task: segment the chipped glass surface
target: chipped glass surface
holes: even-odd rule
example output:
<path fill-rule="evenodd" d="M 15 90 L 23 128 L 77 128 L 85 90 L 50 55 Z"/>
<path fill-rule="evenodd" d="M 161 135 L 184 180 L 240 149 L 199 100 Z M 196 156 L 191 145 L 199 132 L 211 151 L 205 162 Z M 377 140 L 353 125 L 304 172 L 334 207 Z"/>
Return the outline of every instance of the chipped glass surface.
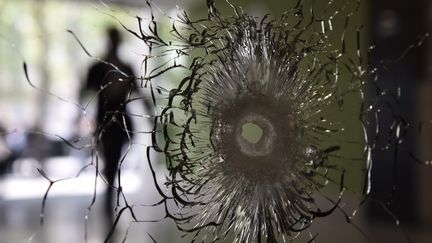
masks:
<path fill-rule="evenodd" d="M 181 230 L 192 233 L 194 241 L 224 241 L 247 242 L 252 241 L 286 242 L 294 239 L 311 226 L 316 218 L 325 217 L 337 209 L 352 215 L 341 206 L 345 190 L 355 191 L 362 195 L 361 189 L 348 187 L 344 179 L 348 170 L 355 168 L 367 178 L 367 166 L 370 150 L 365 143 L 366 138 L 357 133 L 353 140 L 353 133 L 362 129 L 364 118 L 359 114 L 356 119 L 348 119 L 351 113 L 362 114 L 362 90 L 369 73 L 360 55 L 352 55 L 361 50 L 359 44 L 346 48 L 345 33 L 359 35 L 359 31 L 348 29 L 351 16 L 359 6 L 357 2 L 340 5 L 332 3 L 316 6 L 295 1 L 290 9 L 274 20 L 268 15 L 262 18 L 251 16 L 235 5 L 231 5 L 234 17 L 226 17 L 219 12 L 213 1 L 208 1 L 208 18 L 196 21 L 191 20 L 186 12 L 181 12 L 173 23 L 171 33 L 174 37 L 169 43 L 154 36 L 142 38 L 158 40 L 150 44 L 163 48 L 161 53 L 176 53 L 170 61 L 165 63 L 161 72 L 168 72 L 171 68 L 186 69 L 177 87 L 169 91 L 167 103 L 162 105 L 158 126 L 154 131 L 162 130 L 163 140 L 155 143 L 155 150 L 165 154 L 169 175 L 166 183 L 169 193 L 160 190 L 165 205 L 174 202 L 175 208 L 167 208 L 167 216 L 173 219 Z M 243 131 L 246 124 L 256 125 L 263 132 L 256 141 L 247 140 Z M 333 29 L 332 22 L 340 18 L 345 24 L 337 30 Z"/>
<path fill-rule="evenodd" d="M 336 221 L 362 242 L 374 242 L 375 233 L 371 233 L 366 221 L 369 213 L 378 211 L 392 222 L 403 242 L 414 242 L 404 224 L 408 219 L 398 213 L 397 201 L 402 189 L 397 178 L 408 163 L 427 165 L 431 162 L 409 144 L 425 134 L 430 125 L 426 118 L 416 119 L 406 112 L 405 94 L 410 90 L 387 73 L 401 63 L 410 52 L 425 45 L 429 35 L 424 33 L 388 59 L 384 56 L 366 41 L 366 28 L 361 15 L 365 4 L 358 1 L 289 1 L 281 15 L 251 13 L 241 5 L 225 1 L 207 0 L 206 14 L 200 17 L 180 8 L 169 13 L 150 0 L 141 5 L 141 13 L 118 10 L 108 2 L 90 6 L 117 24 L 121 31 L 139 44 L 133 51 L 140 61 L 132 65 L 140 71 L 135 73 L 112 59 L 95 56 L 86 44 L 86 38 L 72 29 L 63 32 L 84 57 L 108 68 L 107 75 L 98 78 L 99 82 L 92 96 L 84 101 L 70 99 L 35 81 L 45 76 L 32 73 L 32 64 L 22 56 L 22 71 L 28 86 L 46 98 L 72 107 L 81 116 L 78 127 L 85 132 L 74 137 L 39 128 L 26 131 L 0 130 L 5 137 L 16 134 L 56 138 L 71 151 L 86 157 L 86 162 L 67 175 L 50 175 L 50 167 L 35 163 L 37 177 L 44 185 L 39 214 L 39 229 L 28 238 L 29 242 L 44 242 L 43 230 L 54 226 L 49 223 L 50 199 L 57 197 L 56 187 L 72 181 L 68 186 L 88 188 L 86 206 L 80 212 L 80 221 L 84 229 L 78 238 L 85 242 L 93 242 L 94 224 L 108 225 L 100 238 L 107 242 L 165 242 L 181 240 L 188 242 L 317 242 L 338 238 L 328 231 L 328 218 L 337 216 Z M 111 140 L 124 140 L 121 156 L 115 161 L 115 181 L 111 182 L 106 171 L 109 159 L 103 151 L 121 147 L 104 142 L 114 127 L 120 128 Z M 102 210 L 108 188 L 112 189 L 112 198 L 106 218 L 95 216 L 95 211 Z M 382 176 L 391 179 L 390 191 L 383 194 L 377 179 Z M 93 119 L 97 105 L 109 106 L 99 122 Z M 151 227 L 173 231 L 173 237 L 154 234 Z M 384 28 L 388 28 L 393 14 L 384 12 Z M 2 35 L 2 46 L 15 46 Z M 109 99 L 119 94 L 121 101 Z M 392 164 L 381 172 L 382 164 Z M 139 192 L 152 196 L 138 197 Z M 384 29 L 383 34 L 392 33 L 390 29 Z M 397 161 L 409 157 L 402 165 Z M 133 105 L 145 108 L 128 109 Z"/>

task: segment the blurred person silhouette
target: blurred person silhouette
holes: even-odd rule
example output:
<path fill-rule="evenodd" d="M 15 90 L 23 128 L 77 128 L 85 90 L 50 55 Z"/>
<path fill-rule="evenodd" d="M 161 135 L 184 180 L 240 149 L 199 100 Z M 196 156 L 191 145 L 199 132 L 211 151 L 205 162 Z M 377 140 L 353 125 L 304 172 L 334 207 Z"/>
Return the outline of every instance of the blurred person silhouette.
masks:
<path fill-rule="evenodd" d="M 106 55 L 102 58 L 105 62 L 98 62 L 92 65 L 88 71 L 86 83 L 81 92 L 81 95 L 87 91 L 98 92 L 97 115 L 96 121 L 97 123 L 96 135 L 98 139 L 98 148 L 102 155 L 104 162 L 103 174 L 108 184 L 104 200 L 104 205 L 105 211 L 108 221 L 108 227 L 112 227 L 115 220 L 113 209 L 115 205 L 113 201 L 115 192 L 114 183 L 122 155 L 122 148 L 126 143 L 132 139 L 134 130 L 131 118 L 126 111 L 126 104 L 129 96 L 134 92 L 138 91 L 135 77 L 131 66 L 122 61 L 118 55 L 119 48 L 122 42 L 122 36 L 118 29 L 114 27 L 110 27 L 106 30 L 107 44 Z M 145 111 L 152 112 L 152 106 L 143 98 Z"/>

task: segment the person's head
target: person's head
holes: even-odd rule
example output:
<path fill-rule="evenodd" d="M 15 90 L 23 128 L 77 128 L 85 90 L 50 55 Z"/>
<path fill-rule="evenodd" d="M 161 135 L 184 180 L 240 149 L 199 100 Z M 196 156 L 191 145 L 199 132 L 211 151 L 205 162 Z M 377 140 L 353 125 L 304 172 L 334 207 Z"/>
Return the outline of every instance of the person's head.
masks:
<path fill-rule="evenodd" d="M 108 28 L 106 32 L 108 44 L 108 49 L 110 52 L 117 51 L 122 41 L 121 33 L 119 31 L 116 27 L 112 26 Z"/>

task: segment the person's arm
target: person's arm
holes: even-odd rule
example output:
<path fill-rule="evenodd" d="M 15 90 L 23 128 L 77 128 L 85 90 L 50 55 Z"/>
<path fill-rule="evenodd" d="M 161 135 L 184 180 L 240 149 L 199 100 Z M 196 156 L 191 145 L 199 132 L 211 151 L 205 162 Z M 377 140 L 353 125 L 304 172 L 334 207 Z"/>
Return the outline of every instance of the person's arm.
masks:
<path fill-rule="evenodd" d="M 101 71 L 99 70 L 101 69 L 99 64 L 97 64 L 92 66 L 89 70 L 85 81 L 82 85 L 80 91 L 80 101 L 90 92 L 96 92 L 99 90 L 100 76 Z"/>
<path fill-rule="evenodd" d="M 93 64 L 89 69 L 86 75 L 84 82 L 82 82 L 79 91 L 79 97 L 78 101 L 81 107 L 85 109 L 87 104 L 98 91 L 100 89 L 99 85 L 100 81 L 100 73 L 101 73 L 99 64 Z M 87 116 L 86 118 L 87 120 L 83 119 L 81 111 L 76 117 L 76 124 L 79 124 L 78 129 L 79 129 L 78 134 L 80 134 L 84 131 L 88 131 L 88 126 L 92 127 L 96 126 L 96 116 Z"/>
<path fill-rule="evenodd" d="M 134 90 L 133 90 L 136 96 L 140 98 L 144 107 L 145 111 L 146 113 L 147 111 L 147 115 L 153 115 L 154 113 L 154 104 L 153 106 L 151 97 L 143 92 L 142 91 L 142 85 L 140 80 L 135 76 L 133 71 L 132 68 L 128 67 L 127 72 L 130 76 L 131 80 L 132 79 Z"/>

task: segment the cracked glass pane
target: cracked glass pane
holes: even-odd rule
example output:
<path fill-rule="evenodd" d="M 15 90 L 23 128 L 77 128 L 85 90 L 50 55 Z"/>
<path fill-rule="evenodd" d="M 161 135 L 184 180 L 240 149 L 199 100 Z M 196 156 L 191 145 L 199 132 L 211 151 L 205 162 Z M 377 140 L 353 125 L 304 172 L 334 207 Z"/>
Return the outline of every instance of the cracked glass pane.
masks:
<path fill-rule="evenodd" d="M 157 2 L 123 1 L 40 1 L 39 5 L 25 1 L 17 3 L 6 1 L 0 4 L 1 20 L 0 49 L 2 80 L 0 84 L 0 108 L 5 115 L 0 121 L 0 155 L 2 179 L 0 186 L 4 192 L 0 199 L 2 226 L 0 242 L 330 242 L 336 239 L 352 242 L 426 242 L 430 237 L 423 229 L 431 219 L 427 193 L 430 158 L 428 151 L 428 132 L 430 128 L 428 82 L 411 80 L 427 79 L 427 71 L 417 68 L 427 62 L 426 47 L 430 47 L 425 19 L 415 31 L 405 32 L 404 19 L 428 8 L 426 2 L 407 8 L 364 1 L 275 1 L 247 3 L 243 1 Z M 21 18 L 13 17 L 22 10 Z"/>

